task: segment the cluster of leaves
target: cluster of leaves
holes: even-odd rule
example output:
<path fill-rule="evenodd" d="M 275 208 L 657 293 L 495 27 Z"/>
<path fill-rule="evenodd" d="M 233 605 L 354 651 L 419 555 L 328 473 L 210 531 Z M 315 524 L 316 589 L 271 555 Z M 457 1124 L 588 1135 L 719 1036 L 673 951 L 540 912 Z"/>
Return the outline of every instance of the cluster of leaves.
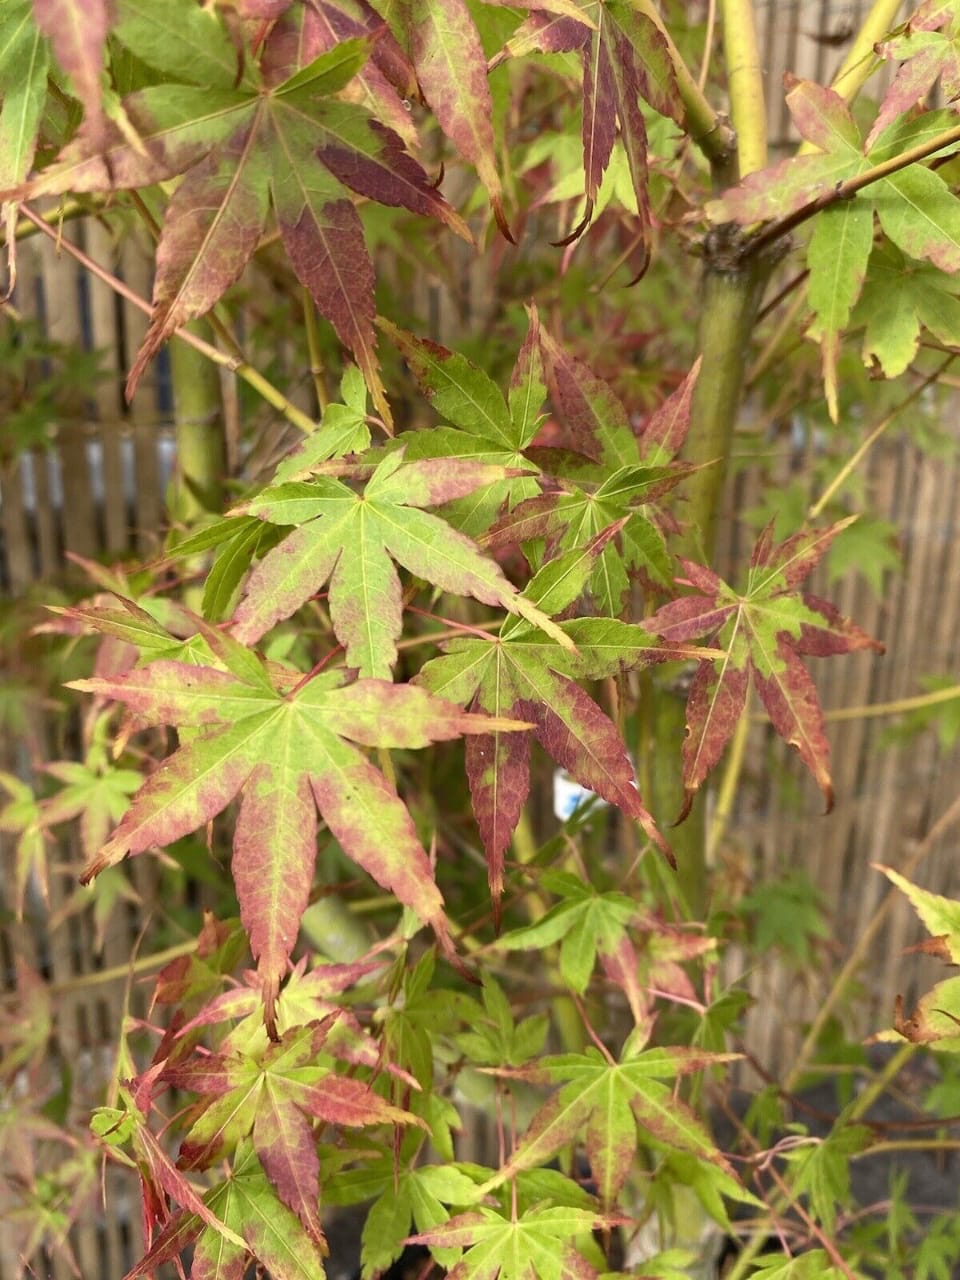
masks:
<path fill-rule="evenodd" d="M 880 647 L 829 603 L 800 589 L 846 521 L 757 540 L 742 591 L 694 558 L 675 554 L 692 467 L 681 459 L 702 371 L 689 360 L 658 379 L 652 411 L 622 397 L 577 350 L 565 323 L 532 305 L 506 391 L 479 365 L 378 315 L 364 228 L 370 205 L 401 209 L 472 241 L 475 232 L 428 174 L 413 99 L 428 108 L 448 153 L 475 168 L 502 238 L 512 238 L 491 81 L 528 54 L 567 57 L 582 86 L 582 233 L 602 202 L 603 175 L 624 166 L 643 267 L 654 249 L 650 136 L 665 125 L 702 142 L 724 128 L 691 116 L 675 48 L 651 5 L 615 0 L 540 0 L 495 26 L 464 0 L 115 0 L 11 0 L 0 37 L 0 194 L 10 205 L 54 195 L 130 202 L 158 237 L 151 323 L 129 374 L 130 395 L 150 358 L 184 323 L 214 310 L 254 256 L 280 253 L 356 362 L 318 424 L 261 485 L 170 547 L 154 578 L 114 584 L 115 599 L 61 611 L 57 627 L 103 638 L 96 676 L 70 683 L 98 700 L 87 761 L 50 770 L 63 789 L 38 802 L 11 776 L 0 826 L 21 833 L 19 883 L 43 870 L 43 829 L 82 814 L 86 881 L 214 823 L 229 830 L 239 923 L 207 920 L 195 951 L 160 972 L 155 999 L 169 1016 L 146 1066 L 124 1050 L 113 1095 L 93 1124 L 111 1157 L 139 1172 L 149 1245 L 131 1278 L 191 1252 L 193 1280 L 240 1280 L 251 1257 L 279 1280 L 320 1278 L 326 1246 L 321 1206 L 374 1199 L 364 1235 L 364 1275 L 374 1276 L 412 1239 L 461 1280 L 595 1277 L 608 1268 L 593 1236 L 644 1219 L 680 1184 L 726 1229 L 729 1201 L 760 1207 L 696 1114 L 696 1078 L 723 1063 L 722 1020 L 690 966 L 715 952 L 714 940 L 684 928 L 640 885 L 657 852 L 674 859 L 648 798 L 649 742 L 629 732 L 624 707 L 664 664 L 696 664 L 687 699 L 682 818 L 744 717 L 751 683 L 778 733 L 796 749 L 831 805 L 829 751 L 816 689 L 801 659 Z M 798 128 L 818 151 L 752 175 L 708 205 L 705 219 L 750 228 L 736 244 L 748 255 L 818 211 L 807 252 L 809 304 L 834 412 L 839 344 L 858 304 L 869 311 L 865 353 L 891 375 L 913 360 L 921 324 L 943 342 L 955 342 L 956 201 L 942 175 L 921 163 L 952 140 L 949 110 L 898 117 L 907 97 L 953 71 L 941 46 L 956 17 L 946 5 L 924 10 L 915 31 L 938 37 L 891 54 L 907 60 L 864 141 L 840 94 L 801 82 L 789 94 Z M 583 788 L 616 808 L 633 858 L 611 886 L 567 836 L 530 851 L 521 819 L 533 785 L 533 742 Z M 512 925 L 498 940 L 453 915 L 457 844 L 415 791 L 416 751 L 459 742 L 496 923 Z M 297 944 L 301 918 L 327 890 L 332 859 L 375 882 L 401 912 L 355 961 L 310 959 Z M 795 1190 L 829 1233 L 847 1190 L 841 1171 L 864 1134 L 842 1125 L 826 1144 L 789 1158 Z M 493 1101 L 503 1159 L 497 1169 L 454 1158 L 469 1087 Z M 379 329 L 435 415 L 424 429 L 395 419 L 380 372 Z M 520 950 L 544 957 L 527 1019 L 494 978 Z M 208 563 L 200 616 L 163 597 L 166 573 Z M 659 1000 L 690 1012 L 683 1043 L 652 1043 Z M 833 1246 L 759 1273 L 839 1275 Z M 547 1008 L 577 1013 L 564 1053 L 546 1053 Z M 132 735 L 147 729 L 152 757 L 145 781 L 122 757 Z M 194 1103 L 168 1128 L 162 1105 L 176 1090 Z M 930 1009 L 897 1023 L 930 1040 Z M 613 987 L 624 997 L 598 1033 L 593 1024 Z M 887 301 L 889 273 L 910 276 L 910 293 Z M 678 1274 L 667 1254 L 644 1262 L 650 1274 Z M 158 730 L 175 730 L 179 744 L 163 756 Z M 585 1154 L 590 1183 L 578 1178 L 570 1150 Z M 318 869 L 318 839 L 326 832 L 332 854 Z M 234 976 L 248 943 L 256 969 Z M 531 866 L 508 863 L 512 843 Z M 481 965 L 482 996 L 468 993 Z"/>

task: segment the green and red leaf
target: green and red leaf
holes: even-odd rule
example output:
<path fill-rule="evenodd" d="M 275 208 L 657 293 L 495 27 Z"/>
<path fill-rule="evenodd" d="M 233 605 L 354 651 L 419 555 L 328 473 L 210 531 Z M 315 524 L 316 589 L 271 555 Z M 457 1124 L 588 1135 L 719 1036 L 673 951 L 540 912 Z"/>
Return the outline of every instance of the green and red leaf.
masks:
<path fill-rule="evenodd" d="M 752 554 L 746 589 L 738 594 L 712 572 L 685 560 L 681 564 L 698 593 L 680 598 L 661 607 L 644 625 L 663 640 L 678 643 L 704 636 L 726 651 L 723 656 L 702 662 L 692 684 L 687 706 L 687 735 L 683 750 L 685 801 L 680 817 L 685 817 L 698 790 L 732 736 L 745 708 L 747 689 L 752 680 L 778 734 L 796 748 L 824 794 L 829 810 L 833 797 L 829 766 L 829 746 L 816 690 L 799 656 L 824 656 L 882 647 L 826 602 L 798 591 L 801 583 L 814 570 L 835 536 L 851 521 L 846 520 L 822 530 L 806 529 L 779 544 L 773 544 L 771 526 L 760 534 Z"/>

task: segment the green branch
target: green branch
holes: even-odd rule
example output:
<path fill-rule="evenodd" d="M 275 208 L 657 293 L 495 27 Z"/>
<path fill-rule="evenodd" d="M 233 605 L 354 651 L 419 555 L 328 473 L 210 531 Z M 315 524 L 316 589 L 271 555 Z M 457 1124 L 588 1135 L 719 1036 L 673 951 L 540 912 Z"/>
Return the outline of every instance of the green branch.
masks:
<path fill-rule="evenodd" d="M 831 85 L 834 91 L 847 101 L 851 100 L 871 75 L 877 64 L 875 45 L 891 31 L 902 6 L 902 0 L 875 0 L 873 7 L 861 26 L 846 56 Z"/>
<path fill-rule="evenodd" d="M 672 63 L 679 93 L 686 113 L 685 125 L 691 137 L 715 169 L 726 170 L 736 149 L 736 139 L 733 131 L 722 115 L 713 108 L 675 45 L 653 0 L 633 0 L 633 7 L 655 25 L 663 38 Z"/>
<path fill-rule="evenodd" d="M 723 38 L 732 121 L 737 140 L 738 175 L 740 179 L 765 167 L 767 160 L 767 114 L 762 70 L 757 42 L 755 18 L 752 0 L 723 0 Z"/>

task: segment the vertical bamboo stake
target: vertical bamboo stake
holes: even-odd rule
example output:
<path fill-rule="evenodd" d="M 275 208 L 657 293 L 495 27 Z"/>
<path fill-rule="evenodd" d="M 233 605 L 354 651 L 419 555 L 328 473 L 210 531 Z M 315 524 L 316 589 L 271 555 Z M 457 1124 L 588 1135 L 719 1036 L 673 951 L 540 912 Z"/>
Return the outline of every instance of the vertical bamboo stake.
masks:
<path fill-rule="evenodd" d="M 222 402 L 219 370 L 210 360 L 185 343 L 177 342 L 170 345 L 170 355 L 174 399 L 177 457 L 177 481 L 169 502 L 171 517 L 189 524 L 205 512 L 219 513 L 222 509 L 225 460 Z M 201 322 L 193 322 L 188 328 L 208 341 L 212 340 L 209 331 Z"/>

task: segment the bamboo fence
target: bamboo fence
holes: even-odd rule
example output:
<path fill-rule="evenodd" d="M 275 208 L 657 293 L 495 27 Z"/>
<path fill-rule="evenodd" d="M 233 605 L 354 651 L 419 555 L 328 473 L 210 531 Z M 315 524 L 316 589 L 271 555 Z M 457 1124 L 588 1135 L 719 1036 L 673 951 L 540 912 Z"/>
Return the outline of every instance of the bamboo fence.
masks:
<path fill-rule="evenodd" d="M 871 864 L 905 865 L 918 850 L 925 854 L 917 879 L 938 892 L 957 893 L 953 829 L 929 842 L 931 828 L 957 801 L 957 751 L 944 751 L 929 731 L 903 745 L 885 743 L 886 720 L 856 717 L 831 723 L 837 805 L 830 817 L 819 816 L 820 799 L 788 751 L 759 724 L 751 731 L 745 788 L 720 857 L 724 872 L 750 883 L 787 868 L 802 868 L 819 890 L 834 924 L 825 965 L 803 971 L 773 962 L 745 974 L 735 953 L 728 958 L 723 980 L 744 984 L 756 999 L 748 1020 L 750 1049 L 774 1070 L 788 1064 L 851 940 L 861 936 L 889 886 Z M 122 376 L 146 329 L 147 317 L 39 235 L 20 245 L 15 305 L 23 315 L 37 317 L 52 340 L 103 352 L 106 374 L 59 420 L 48 447 L 0 461 L 0 603 L 28 600 L 37 584 L 78 575 L 73 557 L 106 559 L 148 555 L 155 549 L 174 466 L 172 398 L 166 358 L 152 364 L 132 405 L 122 402 Z M 900 529 L 903 572 L 888 574 L 879 597 L 854 577 L 839 586 L 839 606 L 887 644 L 888 657 L 861 654 L 822 664 L 814 673 L 828 713 L 917 694 L 922 674 L 957 676 L 955 636 L 960 632 L 960 468 L 956 447 L 932 458 L 904 434 L 882 439 L 867 455 L 861 474 L 875 512 Z M 124 970 L 148 917 L 154 881 L 148 858 L 129 864 L 133 895 L 126 909 L 115 914 L 98 950 L 90 912 L 75 914 L 51 929 L 73 894 L 79 853 L 67 836 L 55 859 L 68 871 L 51 876 L 49 913 L 32 892 L 24 924 L 0 916 L 0 995 L 22 991 L 27 965 L 52 984 L 58 1007 L 49 1063 L 53 1079 L 63 1059 L 74 1066 L 73 1108 L 78 1120 L 95 1104 L 113 1068 L 108 1056 L 125 1013 L 144 1013 L 144 991 Z M 774 83 L 788 70 L 824 81 L 844 54 L 843 32 L 855 28 L 864 4 L 772 2 L 761 7 L 764 56 Z M 920 957 L 900 958 L 903 947 L 921 936 L 909 910 L 898 904 L 877 931 L 858 973 L 860 1031 L 889 1024 L 894 994 L 924 989 L 939 973 Z M 70 1234 L 83 1280 L 121 1276 L 134 1260 L 142 1237 L 132 1180 L 120 1178 L 105 1213 L 93 1187 L 89 1207 Z M 763 468 L 742 468 L 729 488 L 726 555 L 742 564 L 744 536 L 737 516 L 761 500 L 764 486 L 788 478 L 807 445 L 782 436 L 769 442 Z M 66 223 L 61 232 L 143 298 L 150 294 L 149 258 L 132 234 L 115 239 L 98 221 Z M 0 744 L 0 767 L 27 777 L 39 762 L 63 754 L 42 706 Z M 464 322 L 464 306 L 436 290 L 429 299 L 439 336 L 453 345 Z M 464 262 L 465 290 L 474 324 L 493 305 L 490 273 Z M 223 383 L 228 446 L 236 464 L 238 396 L 230 378 Z M 0 890 L 9 902 L 13 854 L 7 836 L 0 845 Z M 789 118 L 779 109 L 769 123 L 774 146 L 792 140 Z M 0 1280 L 11 1280 L 18 1268 L 0 1226 Z M 266 453 L 284 437 L 283 423 L 268 423 Z M 46 1272 L 58 1280 L 70 1274 L 61 1258 L 50 1257 Z M 309 410 L 309 378 L 305 370 L 294 395 Z M 944 421 L 944 435 L 956 443 L 960 425 Z M 0 683 L 16 679 L 17 670 L 0 671 Z"/>

